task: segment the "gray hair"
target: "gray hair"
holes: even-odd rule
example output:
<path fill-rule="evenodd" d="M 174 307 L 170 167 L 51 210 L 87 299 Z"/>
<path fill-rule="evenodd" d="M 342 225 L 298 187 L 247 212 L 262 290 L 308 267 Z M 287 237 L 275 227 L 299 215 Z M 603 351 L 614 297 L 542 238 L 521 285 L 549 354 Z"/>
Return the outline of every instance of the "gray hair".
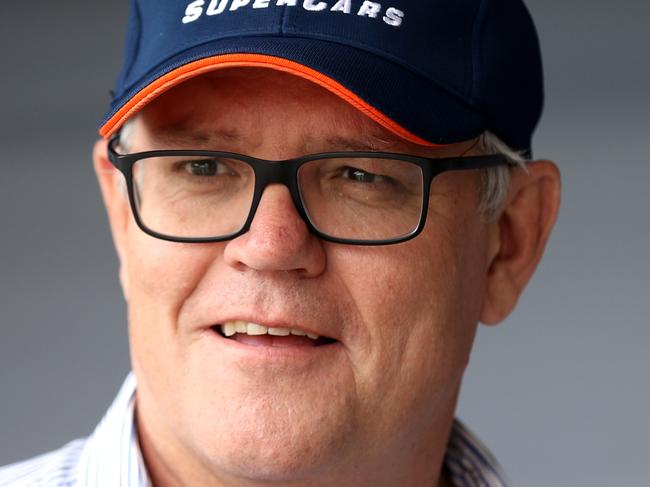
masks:
<path fill-rule="evenodd" d="M 479 151 L 484 154 L 497 154 L 504 155 L 510 166 L 499 166 L 482 170 L 480 176 L 481 181 L 480 190 L 479 210 L 486 218 L 490 219 L 496 216 L 504 202 L 509 189 L 511 177 L 511 170 L 515 167 L 525 168 L 525 164 L 529 162 L 523 154 L 512 149 L 491 132 L 487 131 L 480 136 L 478 142 Z M 130 118 L 121 129 L 119 144 L 124 152 L 130 152 L 133 136 L 134 118 Z"/>
<path fill-rule="evenodd" d="M 488 131 L 481 135 L 479 139 L 479 149 L 482 154 L 499 154 L 505 156 L 509 165 L 490 168 L 485 169 L 481 171 L 481 180 L 479 210 L 486 218 L 490 219 L 496 216 L 503 205 L 509 189 L 511 180 L 511 171 L 517 167 L 524 169 L 528 160 L 522 152 L 518 152 L 512 149 L 495 135 Z"/>
<path fill-rule="evenodd" d="M 124 124 L 120 130 L 119 135 L 119 139 L 118 144 L 124 153 L 127 153 L 131 151 L 133 140 L 134 123 L 137 118 L 137 116 L 128 119 Z"/>

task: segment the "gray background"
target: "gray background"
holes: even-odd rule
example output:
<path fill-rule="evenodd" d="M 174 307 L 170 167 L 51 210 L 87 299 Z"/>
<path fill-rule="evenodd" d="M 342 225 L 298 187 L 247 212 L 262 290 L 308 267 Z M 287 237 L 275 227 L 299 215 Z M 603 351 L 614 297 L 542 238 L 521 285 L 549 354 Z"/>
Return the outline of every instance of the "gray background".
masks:
<path fill-rule="evenodd" d="M 615 2 L 600 0 L 528 0 L 542 39 L 547 78 L 547 107 L 535 143 L 536 155 L 557 160 L 564 176 L 564 202 L 560 220 L 541 267 L 512 317 L 498 328 L 481 328 L 460 402 L 459 415 L 487 442 L 518 486 L 650 486 L 650 362 L 647 351 L 650 340 L 650 200 L 649 47 L 650 4 L 644 0 Z M 88 434 L 103 414 L 129 368 L 124 307 L 118 285 L 116 261 L 91 166 L 91 147 L 119 65 L 126 14 L 126 1 L 1 1 L 0 13 L 0 465 L 55 448 L 73 438 Z"/>

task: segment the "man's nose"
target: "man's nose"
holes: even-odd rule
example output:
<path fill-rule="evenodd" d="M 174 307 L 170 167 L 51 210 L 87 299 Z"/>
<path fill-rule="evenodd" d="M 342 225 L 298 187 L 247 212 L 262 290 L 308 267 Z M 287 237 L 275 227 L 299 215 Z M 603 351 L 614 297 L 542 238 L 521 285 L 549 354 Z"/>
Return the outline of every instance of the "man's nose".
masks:
<path fill-rule="evenodd" d="M 315 277 L 325 270 L 326 258 L 322 242 L 314 235 L 310 233 L 306 224 L 295 207 L 288 188 L 283 185 L 273 184 L 265 188 L 249 231 L 227 243 L 224 253 L 225 262 L 242 270 L 249 269 L 260 271 L 296 271 L 305 277 Z"/>

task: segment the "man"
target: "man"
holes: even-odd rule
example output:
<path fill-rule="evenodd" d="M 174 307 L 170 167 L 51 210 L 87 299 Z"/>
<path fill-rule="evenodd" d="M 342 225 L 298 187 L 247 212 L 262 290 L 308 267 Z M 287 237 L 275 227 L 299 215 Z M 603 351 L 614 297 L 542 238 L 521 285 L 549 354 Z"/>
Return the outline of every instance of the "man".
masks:
<path fill-rule="evenodd" d="M 453 415 L 478 322 L 495 325 L 509 314 L 539 262 L 559 208 L 559 172 L 550 161 L 534 161 L 522 167 L 542 105 L 541 66 L 535 29 L 521 0 L 371 1 L 220 0 L 184 2 L 137 0 L 133 3 L 123 69 L 93 157 L 120 262 L 120 278 L 127 304 L 133 372 L 94 435 L 45 456 L 0 470 L 1 485 L 310 486 L 506 485 L 496 460 Z"/>

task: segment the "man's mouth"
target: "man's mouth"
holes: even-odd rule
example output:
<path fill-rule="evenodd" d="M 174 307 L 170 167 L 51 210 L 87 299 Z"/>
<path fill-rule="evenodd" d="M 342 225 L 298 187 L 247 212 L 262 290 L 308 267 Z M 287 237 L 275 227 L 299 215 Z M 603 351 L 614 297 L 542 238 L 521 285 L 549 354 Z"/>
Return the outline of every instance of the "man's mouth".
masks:
<path fill-rule="evenodd" d="M 243 321 L 230 321 L 223 324 L 213 326 L 212 329 L 224 338 L 236 341 L 243 344 L 254 346 L 281 347 L 314 347 L 330 345 L 337 343 L 337 340 L 327 337 L 317 335 L 298 328 L 280 328 L 268 327 L 255 323 Z"/>

